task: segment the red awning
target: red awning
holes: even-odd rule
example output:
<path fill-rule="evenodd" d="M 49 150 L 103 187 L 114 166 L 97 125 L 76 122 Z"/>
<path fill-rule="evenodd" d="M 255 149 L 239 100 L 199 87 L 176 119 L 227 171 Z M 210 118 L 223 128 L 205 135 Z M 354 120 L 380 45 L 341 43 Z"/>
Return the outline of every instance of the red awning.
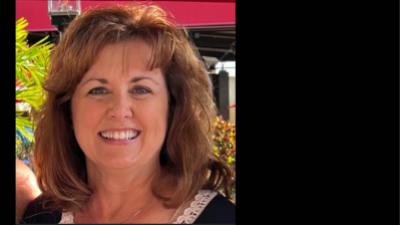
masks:
<path fill-rule="evenodd" d="M 194 27 L 233 25 L 235 24 L 235 0 L 203 1 L 186 1 L 178 0 L 176 1 L 153 1 L 153 3 L 158 5 L 175 16 L 176 20 L 180 25 Z M 51 21 L 48 14 L 47 5 L 47 0 L 16 0 L 16 19 L 24 17 L 28 20 L 29 26 L 26 28 L 30 31 L 50 31 L 57 29 L 51 25 Z M 89 7 L 103 5 L 126 4 L 133 1 L 91 1 L 81 0 L 81 11 L 85 11 Z"/>

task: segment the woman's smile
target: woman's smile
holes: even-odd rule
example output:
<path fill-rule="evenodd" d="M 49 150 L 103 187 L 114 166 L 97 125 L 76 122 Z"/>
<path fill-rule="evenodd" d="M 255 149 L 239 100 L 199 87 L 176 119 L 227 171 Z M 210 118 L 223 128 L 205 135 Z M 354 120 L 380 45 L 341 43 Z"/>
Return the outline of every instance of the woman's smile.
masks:
<path fill-rule="evenodd" d="M 141 131 L 136 129 L 130 128 L 124 128 L 120 129 L 110 129 L 99 132 L 98 131 L 98 135 L 102 141 L 108 144 L 123 145 L 128 145 L 134 143 L 136 139 L 140 136 L 141 132 Z"/>

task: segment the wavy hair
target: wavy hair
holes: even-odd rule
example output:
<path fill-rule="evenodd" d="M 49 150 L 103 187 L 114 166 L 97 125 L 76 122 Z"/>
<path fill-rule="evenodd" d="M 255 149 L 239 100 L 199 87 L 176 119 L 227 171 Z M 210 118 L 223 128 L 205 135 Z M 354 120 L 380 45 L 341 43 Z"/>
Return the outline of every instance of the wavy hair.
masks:
<path fill-rule="evenodd" d="M 85 157 L 76 140 L 72 129 L 71 108 L 71 98 L 78 84 L 94 62 L 99 52 L 106 45 L 139 38 L 151 46 L 153 52 L 148 69 L 161 68 L 165 77 L 170 97 L 168 129 L 160 155 L 160 161 L 162 172 L 152 185 L 152 192 L 162 200 L 167 207 L 176 207 L 195 195 L 200 188 L 219 190 L 223 188 L 228 198 L 233 174 L 229 167 L 213 155 L 212 148 L 213 124 L 216 112 L 212 92 L 212 85 L 205 67 L 184 28 L 176 26 L 171 16 L 157 6 L 134 4 L 127 6 L 118 6 L 90 9 L 73 20 L 52 53 L 49 71 L 44 86 L 47 95 L 44 105 L 37 116 L 37 125 L 35 132 L 34 166 L 47 206 L 69 210 L 78 210 L 82 208 L 92 193 L 87 181 Z M 167 185 L 174 185 L 174 193 L 164 193 L 163 189 Z"/>

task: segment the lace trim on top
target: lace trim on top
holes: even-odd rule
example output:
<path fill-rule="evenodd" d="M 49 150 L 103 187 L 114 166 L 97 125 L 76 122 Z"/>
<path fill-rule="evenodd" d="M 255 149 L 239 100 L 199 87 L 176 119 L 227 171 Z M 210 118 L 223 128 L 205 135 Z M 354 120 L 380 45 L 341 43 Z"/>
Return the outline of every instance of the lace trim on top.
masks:
<path fill-rule="evenodd" d="M 74 224 L 74 217 L 72 213 L 73 212 L 63 212 L 62 215 L 61 222 L 60 220 L 59 224 Z"/>
<path fill-rule="evenodd" d="M 217 192 L 216 191 L 208 190 L 200 190 L 196 195 L 194 200 L 190 203 L 190 206 L 185 209 L 184 208 L 183 214 L 178 217 L 173 223 L 174 224 L 191 224 L 195 222 L 195 221 L 201 214 L 206 207 L 217 194 Z"/>
<path fill-rule="evenodd" d="M 192 224 L 199 217 L 206 207 L 217 194 L 217 192 L 216 191 L 208 190 L 200 190 L 188 207 L 183 209 L 179 209 L 176 211 L 182 214 L 176 218 L 172 224 Z M 74 217 L 72 213 L 73 212 L 64 212 L 63 211 L 61 220 L 58 224 L 74 224 Z"/>

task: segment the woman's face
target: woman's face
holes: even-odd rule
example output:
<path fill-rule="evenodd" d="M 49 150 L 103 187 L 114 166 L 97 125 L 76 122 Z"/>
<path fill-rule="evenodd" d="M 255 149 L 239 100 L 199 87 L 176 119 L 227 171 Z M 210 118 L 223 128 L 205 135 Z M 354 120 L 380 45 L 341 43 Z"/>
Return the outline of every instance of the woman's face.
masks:
<path fill-rule="evenodd" d="M 146 165 L 159 162 L 159 153 L 165 137 L 167 128 L 168 106 L 168 95 L 167 86 L 161 69 L 148 70 L 147 65 L 150 58 L 151 48 L 141 40 L 134 40 L 115 44 L 106 45 L 99 53 L 93 65 L 83 77 L 72 97 L 72 117 L 75 136 L 88 161 L 94 165 L 112 168 L 125 168 L 135 165 Z"/>

